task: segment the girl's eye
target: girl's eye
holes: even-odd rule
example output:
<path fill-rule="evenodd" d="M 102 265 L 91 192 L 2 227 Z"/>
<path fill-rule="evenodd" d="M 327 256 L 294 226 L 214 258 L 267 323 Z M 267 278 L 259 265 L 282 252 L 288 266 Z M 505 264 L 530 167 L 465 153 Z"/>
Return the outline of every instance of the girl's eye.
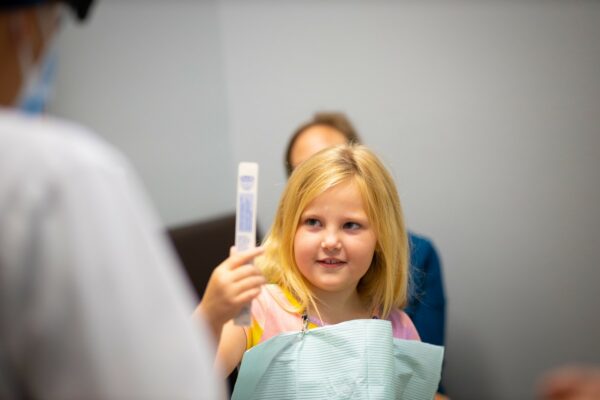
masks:
<path fill-rule="evenodd" d="M 347 222 L 343 225 L 344 229 L 354 230 L 359 229 L 361 228 L 361 225 L 359 223 L 353 222 Z"/>
<path fill-rule="evenodd" d="M 321 225 L 319 220 L 314 218 L 309 218 L 305 220 L 305 225 L 313 227 L 317 227 Z"/>

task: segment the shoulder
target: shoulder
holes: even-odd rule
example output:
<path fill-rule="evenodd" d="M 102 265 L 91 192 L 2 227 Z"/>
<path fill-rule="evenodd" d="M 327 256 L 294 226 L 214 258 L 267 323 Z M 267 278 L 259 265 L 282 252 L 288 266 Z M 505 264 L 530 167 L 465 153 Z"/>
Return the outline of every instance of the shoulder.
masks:
<path fill-rule="evenodd" d="M 14 173 L 34 175 L 43 175 L 47 177 L 51 174 L 75 174 L 80 170 L 93 169 L 116 172 L 123 170 L 126 163 L 123 156 L 111 146 L 85 128 L 77 124 L 47 116 L 26 116 L 17 112 L 5 111 L 0 111 L 0 162 L 4 165 L 10 165 Z"/>
<path fill-rule="evenodd" d="M 421 269 L 428 269 L 435 268 L 435 265 L 440 263 L 435 246 L 432 241 L 432 240 L 424 236 L 409 232 L 409 237 L 410 259 L 412 268 Z"/>
<path fill-rule="evenodd" d="M 405 312 L 398 309 L 393 310 L 388 318 L 392 324 L 393 336 L 398 339 L 415 340 L 420 340 L 420 337 L 411 319 Z"/>
<path fill-rule="evenodd" d="M 276 314 L 284 314 L 292 311 L 293 307 L 289 300 L 289 295 L 279 286 L 275 284 L 268 284 L 263 286 L 260 293 L 253 301 L 251 307 L 253 317 L 260 321 L 265 321 L 267 314 L 271 315 Z"/>
<path fill-rule="evenodd" d="M 266 284 L 268 285 L 263 285 L 259 294 L 252 302 L 252 307 L 253 311 L 256 308 L 267 309 L 276 303 L 275 298 L 278 298 L 282 296 L 281 289 L 277 285 L 271 284 Z"/>
<path fill-rule="evenodd" d="M 30 117 L 19 113 L 0 110 L 0 190 L 1 202 L 10 202 L 13 206 L 23 208 L 28 203 L 27 209 L 42 208 L 48 212 L 49 207 L 59 208 L 70 207 L 69 210 L 102 207 L 119 207 L 123 209 L 123 199 L 133 202 L 135 208 L 145 202 L 142 187 L 137 176 L 125 158 L 114 148 L 85 128 L 76 124 L 45 116 Z M 142 205 L 140 213 L 151 214 L 147 209 L 148 205 Z"/>
<path fill-rule="evenodd" d="M 408 232 L 409 240 L 409 244 L 412 252 L 425 253 L 431 252 L 435 252 L 435 247 L 431 239 L 423 235 L 419 234 L 410 231 Z"/>
<path fill-rule="evenodd" d="M 277 285 L 273 284 L 263 286 L 260 294 L 253 301 L 251 306 L 252 322 L 248 336 L 248 340 L 247 347 L 249 348 L 283 332 L 292 331 L 301 329 L 301 318 L 293 304 L 290 300 L 290 295 L 284 290 Z"/>

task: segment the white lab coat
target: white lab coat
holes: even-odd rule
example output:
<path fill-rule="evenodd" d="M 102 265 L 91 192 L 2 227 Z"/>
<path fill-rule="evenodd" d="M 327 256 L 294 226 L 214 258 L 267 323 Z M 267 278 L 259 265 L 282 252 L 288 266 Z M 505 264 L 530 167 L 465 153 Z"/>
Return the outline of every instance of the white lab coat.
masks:
<path fill-rule="evenodd" d="M 191 317 L 195 300 L 158 222 L 127 162 L 112 148 L 79 126 L 45 117 L 30 118 L 0 108 L 0 399 L 28 397 L 45 399 L 214 399 L 223 397 L 223 380 L 213 373 L 214 346 L 207 330 Z"/>

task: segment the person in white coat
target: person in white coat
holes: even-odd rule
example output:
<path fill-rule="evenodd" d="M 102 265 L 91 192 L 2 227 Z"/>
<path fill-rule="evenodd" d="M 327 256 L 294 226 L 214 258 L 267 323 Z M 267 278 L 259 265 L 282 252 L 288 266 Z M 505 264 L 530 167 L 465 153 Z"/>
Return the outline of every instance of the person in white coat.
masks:
<path fill-rule="evenodd" d="M 220 399 L 225 397 L 223 379 L 214 372 L 214 339 L 201 320 L 190 317 L 197 301 L 164 235 L 164 231 L 128 163 L 120 153 L 81 126 L 42 115 L 53 63 L 51 43 L 65 5 L 57 1 L 29 0 L 3 0 L 0 4 L 0 399 Z M 91 1 L 66 1 L 81 20 L 86 16 Z"/>

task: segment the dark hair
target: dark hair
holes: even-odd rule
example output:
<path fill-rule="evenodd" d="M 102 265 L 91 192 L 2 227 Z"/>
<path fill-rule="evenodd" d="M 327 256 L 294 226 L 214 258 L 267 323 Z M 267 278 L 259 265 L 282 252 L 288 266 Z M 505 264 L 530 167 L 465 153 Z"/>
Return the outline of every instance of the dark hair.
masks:
<path fill-rule="evenodd" d="M 87 17 L 91 4 L 94 0 L 53 0 L 51 1 L 66 3 L 73 11 L 79 20 L 83 20 Z M 14 8 L 38 5 L 49 1 L 51 0 L 3 0 L 0 4 L 0 9 L 7 8 Z"/>
<path fill-rule="evenodd" d="M 291 154 L 293 146 L 300 135 L 307 129 L 320 125 L 332 128 L 341 133 L 346 139 L 347 143 L 361 143 L 360 137 L 352 124 L 345 114 L 341 112 L 316 112 L 311 120 L 300 125 L 292 135 L 288 143 L 285 156 L 284 164 L 288 177 L 290 176 L 293 170 L 291 163 Z"/>

